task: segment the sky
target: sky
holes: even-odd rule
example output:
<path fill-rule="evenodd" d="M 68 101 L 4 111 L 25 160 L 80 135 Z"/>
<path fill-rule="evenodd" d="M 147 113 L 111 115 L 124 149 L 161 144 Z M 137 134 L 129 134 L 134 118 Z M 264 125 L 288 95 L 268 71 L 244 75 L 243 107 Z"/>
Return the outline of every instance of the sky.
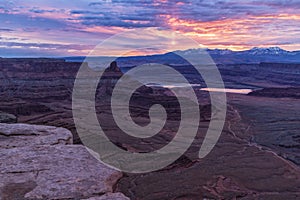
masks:
<path fill-rule="evenodd" d="M 300 0 L 219 0 L 215 1 L 211 0 L 105 0 L 43 0 L 39 1 L 33 0 L 13 0 L 9 1 L 0 0 L 0 57 L 12 57 L 61 56 L 84 56 L 93 50 L 95 46 L 115 35 L 127 31 L 134 30 L 137 34 L 130 34 L 125 40 L 133 45 L 136 37 L 144 37 L 138 34 L 141 29 L 150 30 L 152 37 L 145 37 L 144 39 L 156 37 L 156 42 L 165 47 L 164 50 L 170 50 L 169 40 L 165 40 L 173 31 L 196 41 L 200 47 L 239 50 L 245 50 L 254 47 L 264 47 L 277 46 L 290 51 L 300 50 Z M 101 54 L 105 55 L 117 55 L 123 50 L 120 46 L 119 52 L 108 50 Z M 173 49 L 189 48 L 179 42 L 171 45 Z M 137 49 L 133 54 L 139 55 L 147 52 Z M 162 53 L 158 48 L 156 53 Z"/>

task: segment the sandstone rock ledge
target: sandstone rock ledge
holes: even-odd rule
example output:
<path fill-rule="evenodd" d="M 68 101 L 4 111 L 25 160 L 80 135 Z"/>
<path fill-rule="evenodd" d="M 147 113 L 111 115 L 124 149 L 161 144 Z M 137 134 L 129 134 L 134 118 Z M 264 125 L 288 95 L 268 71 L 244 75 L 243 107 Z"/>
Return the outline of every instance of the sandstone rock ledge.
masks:
<path fill-rule="evenodd" d="M 84 199 L 95 200 L 99 199 L 103 200 L 108 199 L 126 200 L 130 199 L 119 193 L 113 193 L 113 188 L 117 181 L 122 177 L 122 173 L 109 168 L 98 161 L 88 152 L 84 146 L 78 145 L 72 145 L 72 135 L 68 130 L 61 128 L 20 124 L 0 124 L 0 200 L 7 200 L 68 199 Z"/>
<path fill-rule="evenodd" d="M 66 145 L 68 144 L 72 144 L 72 136 L 71 132 L 66 129 L 49 126 L 30 125 L 24 124 L 8 124 L 0 123 L 0 149 L 4 148 L 9 149 L 7 148 L 24 147 L 40 145 L 51 145 L 62 144 Z"/>

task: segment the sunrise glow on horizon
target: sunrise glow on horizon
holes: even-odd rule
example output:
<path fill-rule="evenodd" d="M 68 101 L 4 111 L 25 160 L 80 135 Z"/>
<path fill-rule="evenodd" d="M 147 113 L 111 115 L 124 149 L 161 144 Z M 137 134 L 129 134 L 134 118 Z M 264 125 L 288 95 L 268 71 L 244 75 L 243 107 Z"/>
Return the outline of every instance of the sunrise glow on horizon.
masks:
<path fill-rule="evenodd" d="M 0 56 L 4 57 L 23 56 L 86 56 L 98 44 L 110 37 L 121 32 L 131 30 L 139 30 L 139 28 L 148 28 L 161 36 L 161 46 L 166 46 L 163 51 L 159 49 L 148 51 L 142 51 L 129 52 L 128 55 L 140 55 L 160 53 L 171 50 L 189 48 L 180 43 L 164 44 L 164 37 L 168 39 L 167 30 L 175 31 L 198 42 L 200 48 L 211 48 L 228 49 L 237 51 L 250 49 L 254 47 L 264 47 L 277 46 L 290 51 L 300 50 L 300 5 L 299 1 L 292 1 L 243 0 L 239 1 L 227 0 L 216 1 L 182 0 L 123 0 L 85 0 L 72 1 L 54 0 L 37 1 L 31 0 L 24 1 L 18 0 L 6 1 L 0 0 Z M 103 52 L 103 55 L 116 55 L 120 52 Z M 135 36 L 126 39 L 129 43 Z"/>

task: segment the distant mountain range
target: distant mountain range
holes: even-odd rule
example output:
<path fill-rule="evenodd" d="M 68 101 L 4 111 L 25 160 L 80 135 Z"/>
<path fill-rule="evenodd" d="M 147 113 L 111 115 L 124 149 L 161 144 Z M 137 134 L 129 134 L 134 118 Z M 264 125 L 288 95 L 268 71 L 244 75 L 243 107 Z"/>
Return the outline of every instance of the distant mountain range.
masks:
<path fill-rule="evenodd" d="M 241 51 L 234 51 L 227 49 L 206 49 L 208 53 L 209 53 L 216 63 L 222 63 L 226 64 L 235 63 L 249 63 L 272 62 L 295 63 L 300 63 L 300 51 L 287 51 L 278 47 L 274 47 L 264 48 L 255 47 L 249 50 Z M 188 56 L 199 55 L 200 52 L 203 52 L 203 49 L 190 49 L 183 51 L 175 51 L 172 53 L 181 53 Z"/>
<path fill-rule="evenodd" d="M 130 65 L 134 65 L 152 62 L 157 62 L 167 64 L 178 64 L 182 63 L 182 58 L 178 58 L 177 53 L 188 56 L 196 56 L 204 52 L 202 50 L 206 50 L 217 64 L 238 64 L 243 63 L 248 64 L 252 64 L 264 62 L 287 63 L 300 63 L 300 51 L 287 51 L 278 47 L 274 47 L 264 48 L 255 47 L 249 50 L 241 51 L 234 51 L 227 49 L 196 49 L 180 50 L 164 54 L 143 56 L 134 56 L 118 58 L 117 61 L 121 62 L 121 66 L 129 67 Z M 86 57 L 64 57 L 68 61 L 82 62 Z"/>
<path fill-rule="evenodd" d="M 181 51 L 175 51 L 174 53 L 178 52 L 182 52 L 185 54 L 197 54 L 204 50 L 207 50 L 210 54 L 215 55 L 228 55 L 232 54 L 245 55 L 295 55 L 300 53 L 300 51 L 287 51 L 279 47 L 275 47 L 263 48 L 255 47 L 251 49 L 243 51 L 234 51 L 227 49 L 192 49 Z"/>

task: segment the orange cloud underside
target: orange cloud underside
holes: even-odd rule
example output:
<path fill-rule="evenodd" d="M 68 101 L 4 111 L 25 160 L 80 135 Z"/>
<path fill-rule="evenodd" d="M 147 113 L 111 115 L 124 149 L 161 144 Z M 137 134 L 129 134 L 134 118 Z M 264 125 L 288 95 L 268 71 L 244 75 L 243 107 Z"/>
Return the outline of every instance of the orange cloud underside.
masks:
<path fill-rule="evenodd" d="M 292 39 L 299 38 L 299 32 L 298 27 L 300 27 L 300 15 L 294 14 L 277 14 L 279 15 L 251 16 L 244 19 L 225 19 L 208 22 L 195 21 L 191 20 L 185 20 L 170 16 L 166 16 L 166 23 L 173 29 L 194 39 L 201 44 L 209 48 L 228 48 L 234 50 L 241 50 L 248 49 L 254 46 L 271 46 L 273 45 L 280 46 L 289 50 L 294 50 L 299 49 L 299 44 L 294 44 L 296 43 L 286 41 L 288 38 Z"/>

